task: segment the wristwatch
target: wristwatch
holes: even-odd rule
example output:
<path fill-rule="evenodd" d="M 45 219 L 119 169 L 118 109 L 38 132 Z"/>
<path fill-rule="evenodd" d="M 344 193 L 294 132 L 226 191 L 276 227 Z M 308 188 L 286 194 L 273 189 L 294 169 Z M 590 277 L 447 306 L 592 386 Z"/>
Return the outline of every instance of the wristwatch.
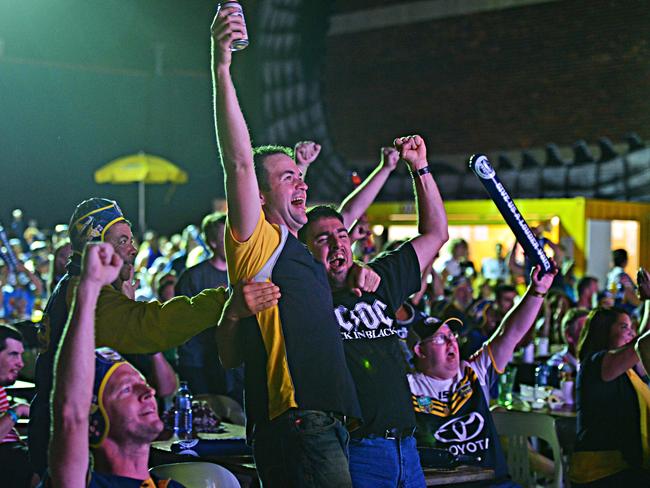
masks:
<path fill-rule="evenodd" d="M 415 177 L 421 177 L 427 174 L 430 174 L 430 169 L 429 165 L 428 165 L 418 169 L 414 172 L 412 172 L 412 176 Z"/>

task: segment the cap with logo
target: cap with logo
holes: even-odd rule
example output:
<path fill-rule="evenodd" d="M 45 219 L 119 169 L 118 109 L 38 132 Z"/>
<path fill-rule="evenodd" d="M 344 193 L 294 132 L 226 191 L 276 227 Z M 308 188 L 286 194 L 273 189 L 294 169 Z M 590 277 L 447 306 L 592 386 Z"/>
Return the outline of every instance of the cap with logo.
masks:
<path fill-rule="evenodd" d="M 69 235 L 73 250 L 79 253 L 83 251 L 85 244 L 92 241 L 103 241 L 106 233 L 109 228 L 116 223 L 122 221 L 126 221 L 120 208 L 115 201 L 103 198 L 94 197 L 84 201 L 77 206 L 71 218 L 69 228 Z"/>
<path fill-rule="evenodd" d="M 413 325 L 413 330 L 419 337 L 421 342 L 422 341 L 433 335 L 444 325 L 448 326 L 453 333 L 459 333 L 463 327 L 463 322 L 459 318 L 451 317 L 443 321 L 434 317 L 427 317 L 426 319 Z"/>

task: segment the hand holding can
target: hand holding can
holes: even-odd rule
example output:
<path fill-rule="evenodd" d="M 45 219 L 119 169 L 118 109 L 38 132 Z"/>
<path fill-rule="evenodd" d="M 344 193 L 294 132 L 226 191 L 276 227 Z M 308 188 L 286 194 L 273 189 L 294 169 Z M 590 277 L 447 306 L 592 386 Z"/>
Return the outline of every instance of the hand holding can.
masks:
<path fill-rule="evenodd" d="M 242 50 L 248 46 L 249 44 L 246 25 L 242 5 L 237 1 L 228 1 L 218 5 L 217 12 L 217 16 L 221 10 L 226 8 L 233 9 L 233 12 L 227 15 L 236 15 L 241 17 L 242 21 L 243 37 L 239 39 L 235 39 L 231 44 L 230 49 L 232 51 L 237 51 Z"/>

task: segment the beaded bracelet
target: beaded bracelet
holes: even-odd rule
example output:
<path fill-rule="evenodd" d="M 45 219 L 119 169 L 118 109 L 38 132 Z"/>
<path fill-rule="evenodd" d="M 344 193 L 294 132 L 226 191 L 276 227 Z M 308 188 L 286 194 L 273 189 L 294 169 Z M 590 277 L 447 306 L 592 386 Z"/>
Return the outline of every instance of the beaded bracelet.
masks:
<path fill-rule="evenodd" d="M 11 417 L 14 424 L 18 423 L 19 417 L 15 411 L 15 410 L 11 408 L 7 410 L 6 409 L 6 414 L 10 416 Z"/>

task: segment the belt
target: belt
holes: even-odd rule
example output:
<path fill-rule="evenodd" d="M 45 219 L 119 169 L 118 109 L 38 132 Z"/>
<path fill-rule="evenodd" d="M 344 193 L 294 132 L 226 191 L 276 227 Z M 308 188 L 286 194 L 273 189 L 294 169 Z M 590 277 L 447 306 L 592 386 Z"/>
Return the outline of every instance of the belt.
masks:
<path fill-rule="evenodd" d="M 379 438 L 398 440 L 413 436 L 416 428 L 406 428 L 402 429 L 398 428 L 387 428 L 383 433 L 377 434 L 369 434 L 363 437 L 372 438 L 370 439 Z"/>

